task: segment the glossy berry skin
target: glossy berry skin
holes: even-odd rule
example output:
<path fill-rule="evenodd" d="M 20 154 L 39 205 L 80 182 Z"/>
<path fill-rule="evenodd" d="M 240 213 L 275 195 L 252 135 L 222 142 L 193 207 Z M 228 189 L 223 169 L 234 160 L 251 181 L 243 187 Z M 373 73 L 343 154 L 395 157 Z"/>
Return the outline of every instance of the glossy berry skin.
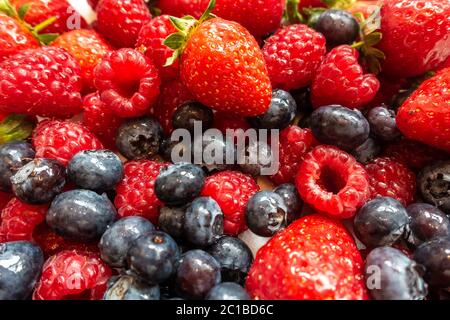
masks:
<path fill-rule="evenodd" d="M 202 23 L 189 38 L 181 57 L 181 79 L 188 89 L 199 102 L 215 110 L 231 112 L 243 116 L 254 116 L 266 112 L 269 107 L 271 99 L 271 86 L 263 56 L 256 41 L 247 30 L 237 23 L 217 18 L 213 18 Z M 227 45 L 234 42 L 233 46 Z M 228 69 L 230 64 L 232 68 Z"/>
<path fill-rule="evenodd" d="M 25 142 L 19 141 L 15 141 L 9 142 L 0 145 L 0 190 L 6 192 L 11 192 L 11 183 L 10 179 L 18 169 L 27 163 L 33 160 L 35 156 L 35 153 L 30 144 Z"/>
<path fill-rule="evenodd" d="M 155 230 L 153 224 L 143 217 L 133 216 L 120 219 L 109 228 L 105 232 L 100 239 L 99 246 L 102 260 L 106 262 L 110 266 L 114 268 L 125 268 L 127 265 L 126 261 L 128 252 L 134 241 L 135 241 L 142 236 L 150 233 Z"/>
<path fill-rule="evenodd" d="M 313 112 L 310 119 L 310 124 L 313 135 L 319 141 L 324 144 L 334 145 L 342 149 L 351 150 L 359 146 L 366 141 L 369 136 L 370 129 L 369 124 L 366 119 L 359 110 L 351 109 L 338 105 L 321 106 Z"/>
<path fill-rule="evenodd" d="M 70 161 L 67 168 L 69 178 L 73 182 L 80 188 L 92 190 L 101 193 L 113 189 L 117 183 L 121 181 L 124 175 L 122 162 L 121 162 L 119 157 L 111 151 L 107 150 L 85 150 L 77 153 Z"/>
<path fill-rule="evenodd" d="M 195 102 L 186 102 L 178 107 L 176 111 L 174 112 L 172 121 L 174 129 L 184 129 L 189 130 L 192 134 L 194 131 L 195 122 L 201 122 L 202 128 L 204 130 L 206 130 L 213 126 L 214 116 L 212 110 L 199 103 Z"/>
<path fill-rule="evenodd" d="M 347 11 L 334 9 L 329 9 L 322 13 L 319 17 L 314 27 L 319 32 L 325 36 L 326 40 L 327 46 L 333 47 L 338 45 L 351 44 L 355 41 L 359 33 L 359 24 L 353 15 Z"/>
<path fill-rule="evenodd" d="M 383 105 L 371 109 L 367 116 L 367 120 L 369 121 L 371 132 L 381 139 L 385 141 L 391 141 L 396 139 L 401 135 L 397 127 L 395 117 L 395 111 L 388 109 Z"/>
<path fill-rule="evenodd" d="M 31 204 L 43 204 L 51 202 L 55 196 L 62 192 L 66 182 L 66 168 L 54 159 L 39 158 L 33 160 L 22 167 L 11 177 L 12 189 L 14 194 L 22 201 Z"/>
<path fill-rule="evenodd" d="M 450 265 L 450 242 L 449 238 L 437 238 L 424 243 L 418 247 L 414 253 L 414 260 L 425 267 L 425 272 L 424 279 L 430 286 L 440 288 L 447 288 L 450 284 L 450 277 L 448 273 Z"/>
<path fill-rule="evenodd" d="M 261 175 L 266 175 L 266 173 L 271 170 L 271 166 L 275 164 L 274 161 L 275 161 L 273 153 L 271 148 L 267 142 L 255 140 L 247 142 L 243 151 L 238 150 L 236 160 L 240 170 L 244 173 L 252 175 L 253 177 L 257 177 Z M 240 132 L 235 132 L 235 136 L 239 136 Z"/>
<path fill-rule="evenodd" d="M 68 191 L 57 196 L 52 203 L 46 215 L 46 222 L 55 232 L 64 237 L 82 242 L 87 242 L 95 240 L 101 237 L 106 230 L 114 221 L 116 217 L 116 210 L 112 204 L 105 195 L 99 195 L 92 191 L 79 189 Z"/>
<path fill-rule="evenodd" d="M 366 259 L 365 271 L 366 281 L 372 298 L 376 300 L 423 300 L 427 293 L 427 286 L 422 277 L 422 268 L 416 262 L 405 255 L 400 250 L 386 246 L 373 249 L 368 255 Z M 379 287 L 375 286 L 374 278 L 379 276 Z"/>
<path fill-rule="evenodd" d="M 340 219 L 354 216 L 357 210 L 369 199 L 370 192 L 368 176 L 363 166 L 358 163 L 352 156 L 334 147 L 322 145 L 315 148 L 305 156 L 299 168 L 295 184 L 303 200 L 312 207 L 319 211 Z"/>
<path fill-rule="evenodd" d="M 376 140 L 370 137 L 365 141 L 365 142 L 351 151 L 351 153 L 355 158 L 356 160 L 362 164 L 366 164 L 370 162 L 376 158 L 380 155 L 381 149 L 380 143 Z"/>
<path fill-rule="evenodd" d="M 176 282 L 176 291 L 183 297 L 190 299 L 203 299 L 212 288 L 221 282 L 220 265 L 213 257 L 204 251 L 200 250 L 192 250 L 182 254 L 177 271 L 175 282 Z"/>
<path fill-rule="evenodd" d="M 97 16 L 97 30 L 108 39 L 111 43 L 117 47 L 126 47 L 131 48 L 135 45 L 141 28 L 151 20 L 151 15 L 144 1 L 140 0 L 100 0 L 96 8 Z"/>
<path fill-rule="evenodd" d="M 387 197 L 380 197 L 367 202 L 358 212 L 354 220 L 354 231 L 359 240 L 367 246 L 370 247 L 374 247 L 387 245 L 388 246 L 392 245 L 404 235 L 407 230 L 409 219 L 405 208 L 395 199 Z"/>
<path fill-rule="evenodd" d="M 334 220 L 315 214 L 298 220 L 276 235 L 258 251 L 246 282 L 246 288 L 252 299 L 264 300 L 269 299 L 298 300 L 308 300 L 343 299 L 358 300 L 367 299 L 367 294 L 364 283 L 362 270 L 363 262 L 360 254 L 352 237 L 347 231 L 342 224 Z"/>
<path fill-rule="evenodd" d="M 434 205 L 446 213 L 450 215 L 450 196 L 449 192 L 450 188 L 450 183 L 447 178 L 450 173 L 450 161 L 442 161 L 426 167 L 421 171 L 417 177 L 417 185 L 421 195 L 426 202 Z"/>
<path fill-rule="evenodd" d="M 287 216 L 286 220 L 287 224 L 289 224 L 301 217 L 303 202 L 299 195 L 299 194 L 294 184 L 290 183 L 286 183 L 281 185 L 274 189 L 274 192 L 280 196 L 283 200 L 287 210 Z"/>
<path fill-rule="evenodd" d="M 61 300 L 65 298 L 74 299 L 78 299 L 97 300 L 102 298 L 107 286 L 107 282 L 112 273 L 110 269 L 100 258 L 97 254 L 72 250 L 66 250 L 60 252 L 53 256 L 45 262 L 40 280 L 37 285 L 33 295 L 33 300 Z"/>
<path fill-rule="evenodd" d="M 358 64 L 358 52 L 353 48 L 347 45 L 343 45 L 334 48 L 328 53 L 320 67 L 318 68 L 313 80 L 311 88 L 311 97 L 312 103 L 315 108 L 326 105 L 335 104 L 339 104 L 351 108 L 362 108 L 374 98 L 380 86 L 379 80 L 372 74 L 364 74 L 362 67 Z"/>
<path fill-rule="evenodd" d="M 195 135 L 193 139 L 191 151 L 193 160 L 201 165 L 200 166 L 208 172 L 221 171 L 233 168 L 233 167 L 236 162 L 236 145 L 225 136 L 227 135 L 219 134 L 214 130 L 209 132 L 207 131 L 201 135 Z M 204 152 L 206 150 L 214 150 L 214 153 Z"/>
<path fill-rule="evenodd" d="M 208 5 L 208 0 L 159 0 L 158 3 L 158 8 L 161 9 L 162 13 L 178 17 L 182 17 L 188 15 L 190 15 L 197 19 L 201 17 L 202 13 L 204 12 Z"/>
<path fill-rule="evenodd" d="M 117 132 L 116 145 L 122 155 L 131 160 L 139 160 L 151 157 L 158 153 L 162 140 L 163 133 L 160 124 L 154 118 L 148 117 L 143 117 L 141 118 L 128 120 L 119 127 Z"/>
<path fill-rule="evenodd" d="M 222 172 L 216 173 L 206 178 L 205 183 L 201 192 L 201 196 L 208 196 L 212 198 L 218 203 L 224 215 L 224 233 L 230 235 L 236 235 L 245 230 L 247 227 L 245 223 L 245 208 L 250 197 L 259 190 L 259 187 L 254 179 L 250 176 L 237 171 L 226 170 Z"/>
<path fill-rule="evenodd" d="M 82 103 L 81 96 L 82 83 L 81 68 L 75 59 L 63 49 L 51 47 L 41 47 L 41 48 L 25 50 L 0 63 L 0 81 L 2 85 L 2 94 L 0 98 L 0 112 L 13 113 L 18 113 L 51 117 L 70 117 L 80 112 Z"/>
<path fill-rule="evenodd" d="M 185 216 L 186 208 L 185 206 L 179 207 L 168 207 L 166 206 L 161 208 L 158 222 L 160 229 L 168 234 L 172 237 L 176 239 L 182 239 L 184 236 L 184 232 Z"/>
<path fill-rule="evenodd" d="M 250 297 L 243 287 L 237 284 L 232 282 L 223 282 L 212 288 L 206 297 L 206 300 L 250 300 Z"/>
<path fill-rule="evenodd" d="M 315 72 L 321 63 L 326 52 L 325 39 L 321 34 L 303 24 L 295 24 L 283 28 L 267 39 L 262 50 L 263 52 L 270 78 L 273 87 L 285 90 L 290 90 L 305 87 L 311 84 Z"/>
<path fill-rule="evenodd" d="M 33 290 L 34 286 L 40 275 L 44 261 L 43 253 L 39 247 L 27 241 L 19 241 L 15 242 L 9 242 L 0 244 L 0 300 L 25 300 L 29 297 Z"/>
<path fill-rule="evenodd" d="M 73 122 L 53 120 L 48 120 L 46 121 L 40 122 L 33 132 L 32 139 L 33 145 L 36 151 L 36 157 L 43 158 L 49 158 L 58 160 L 61 164 L 66 165 L 75 154 L 83 150 L 92 150 L 103 149 L 103 146 L 99 139 L 84 126 Z"/>
<path fill-rule="evenodd" d="M 108 52 L 94 70 L 94 80 L 95 86 L 99 92 L 101 101 L 108 105 L 113 112 L 119 116 L 125 118 L 130 118 L 144 115 L 156 101 L 160 91 L 160 78 L 156 67 L 151 60 L 138 51 L 128 48 L 125 48 L 115 51 Z"/>
<path fill-rule="evenodd" d="M 152 286 L 136 277 L 128 275 L 121 275 L 123 276 L 113 277 L 108 281 L 108 288 L 104 295 L 103 300 L 160 300 L 160 290 L 159 286 L 155 285 Z"/>

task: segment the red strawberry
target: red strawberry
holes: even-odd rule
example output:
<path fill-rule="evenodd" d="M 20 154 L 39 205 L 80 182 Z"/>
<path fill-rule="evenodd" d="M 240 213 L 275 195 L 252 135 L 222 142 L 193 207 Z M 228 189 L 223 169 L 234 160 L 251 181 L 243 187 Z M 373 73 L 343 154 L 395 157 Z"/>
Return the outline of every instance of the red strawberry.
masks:
<path fill-rule="evenodd" d="M 199 19 L 202 15 L 202 14 L 208 6 L 209 0 L 158 0 L 158 7 L 162 12 L 164 14 L 170 15 L 178 17 L 182 17 L 188 15 L 190 15 L 197 19 Z"/>
<path fill-rule="evenodd" d="M 450 55 L 450 38 L 449 34 L 450 26 L 450 2 L 446 0 L 390 0 L 384 1 L 381 11 L 381 17 L 382 21 L 381 26 L 382 39 L 378 47 L 385 53 L 386 58 L 382 64 L 382 71 L 394 77 L 410 77 L 420 75 L 435 68 L 446 60 Z"/>
<path fill-rule="evenodd" d="M 331 104 L 340 104 L 350 108 L 362 108 L 374 98 L 380 86 L 379 82 L 374 74 L 363 74 L 363 70 L 357 61 L 359 55 L 357 50 L 347 45 L 343 45 L 333 48 L 327 55 L 322 64 L 318 69 L 313 81 L 311 88 L 311 99 L 314 107 L 318 107 Z"/>
<path fill-rule="evenodd" d="M 419 141 L 437 148 L 450 152 L 450 77 L 450 67 L 441 71 L 433 77 L 423 82 L 419 87 L 405 102 L 398 111 L 396 121 L 400 130 L 407 138 Z"/>
<path fill-rule="evenodd" d="M 352 237 L 340 222 L 315 214 L 297 220 L 286 229 L 277 234 L 258 251 L 246 281 L 246 287 L 252 298 L 260 300 L 270 300 L 274 299 L 291 300 L 367 300 L 368 296 L 364 283 L 363 266 L 363 260 Z"/>

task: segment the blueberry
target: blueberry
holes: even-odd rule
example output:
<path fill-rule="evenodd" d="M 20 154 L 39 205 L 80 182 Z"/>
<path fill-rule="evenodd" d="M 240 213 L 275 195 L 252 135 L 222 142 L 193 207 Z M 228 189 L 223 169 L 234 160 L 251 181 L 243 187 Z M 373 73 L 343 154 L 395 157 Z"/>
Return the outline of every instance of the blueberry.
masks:
<path fill-rule="evenodd" d="M 237 162 L 242 172 L 249 174 L 256 177 L 263 174 L 265 170 L 269 170 L 271 167 L 274 160 L 270 146 L 267 143 L 256 140 L 251 140 L 245 147 L 244 151 L 238 153 L 237 158 Z"/>
<path fill-rule="evenodd" d="M 351 154 L 355 157 L 357 161 L 363 164 L 367 164 L 373 160 L 380 154 L 381 150 L 380 144 L 374 139 L 369 137 L 365 142 L 351 151 Z"/>
<path fill-rule="evenodd" d="M 296 103 L 297 107 L 297 112 L 303 115 L 308 115 L 312 112 L 313 108 L 310 97 L 310 91 L 309 87 L 304 87 L 306 88 L 297 89 L 290 92 Z"/>
<path fill-rule="evenodd" d="M 160 154 L 165 161 L 172 162 L 176 162 L 172 155 L 173 152 L 178 158 L 182 159 L 186 156 L 190 156 L 192 152 L 191 150 L 192 146 L 192 141 L 172 141 L 171 138 L 163 139 L 160 150 Z"/>
<path fill-rule="evenodd" d="M 366 141 L 369 136 L 370 129 L 369 124 L 360 111 L 355 109 L 351 109 L 338 105 L 331 105 L 318 108 L 311 115 L 310 123 L 313 134 L 318 140 L 324 144 L 330 144 L 346 150 L 351 150 L 359 146 Z"/>
<path fill-rule="evenodd" d="M 388 245 L 392 245 L 406 233 L 409 220 L 406 210 L 400 202 L 392 198 L 386 197 L 379 197 L 367 202 L 358 212 L 354 220 L 354 230 L 358 239 L 368 247 L 372 247 Z"/>
<path fill-rule="evenodd" d="M 376 300 L 420 300 L 424 299 L 427 293 L 427 286 L 422 278 L 423 268 L 414 261 L 409 258 L 400 251 L 391 247 L 378 247 L 371 251 L 368 255 L 366 259 L 365 269 L 366 285 L 370 292 L 372 297 Z"/>
<path fill-rule="evenodd" d="M 155 182 L 155 194 L 160 200 L 169 205 L 179 205 L 186 204 L 199 195 L 203 186 L 205 178 L 205 175 L 202 169 L 198 166 L 187 163 L 178 163 L 169 166 L 161 171 Z"/>
<path fill-rule="evenodd" d="M 174 240 L 166 233 L 159 231 L 155 231 L 145 235 L 141 236 L 133 243 L 128 252 L 128 263 L 131 270 L 148 283 L 154 284 L 158 284 L 163 282 L 170 278 L 175 272 L 176 264 L 180 257 L 180 251 L 178 246 Z"/>
<path fill-rule="evenodd" d="M 212 288 L 206 297 L 206 300 L 250 300 L 250 297 L 245 289 L 241 286 L 235 283 L 231 282 L 225 282 L 219 284 Z"/>
<path fill-rule="evenodd" d="M 138 238 L 155 230 L 154 226 L 146 218 L 135 216 L 132 216 L 123 218 L 116 222 L 109 228 L 105 232 L 100 239 L 99 246 L 101 257 L 109 266 L 116 268 L 125 268 L 126 266 L 127 253 L 133 242 Z"/>
<path fill-rule="evenodd" d="M 177 292 L 183 297 L 189 299 L 203 299 L 211 289 L 221 282 L 220 265 L 211 255 L 201 250 L 192 250 L 183 254 L 178 267 L 175 281 Z"/>
<path fill-rule="evenodd" d="M 124 174 L 123 171 L 123 166 L 118 156 L 111 151 L 107 150 L 85 150 L 77 153 L 71 160 L 68 165 L 68 173 L 69 177 L 78 187 L 95 191 L 101 193 L 113 189 L 118 182 L 122 180 Z"/>
<path fill-rule="evenodd" d="M 178 107 L 173 116 L 173 128 L 176 129 L 180 128 L 185 129 L 193 133 L 194 131 L 194 124 L 196 121 L 198 126 L 200 122 L 203 130 L 209 129 L 213 125 L 214 117 L 212 110 L 201 104 L 197 102 L 187 102 Z"/>
<path fill-rule="evenodd" d="M 421 203 L 414 203 L 406 208 L 410 218 L 409 230 L 410 228 L 410 235 L 409 239 L 412 244 L 417 245 L 437 237 L 450 237 L 450 220 L 441 210 L 429 204 Z"/>
<path fill-rule="evenodd" d="M 135 277 L 128 275 L 122 275 L 124 276 L 112 277 L 108 282 L 108 287 L 104 295 L 104 300 L 160 300 L 160 289 L 158 285 L 151 285 L 142 281 Z"/>
<path fill-rule="evenodd" d="M 195 199 L 187 209 L 185 215 L 184 233 L 187 240 L 191 243 L 200 246 L 205 246 L 210 245 L 219 238 L 223 234 L 224 222 L 223 212 L 215 200 L 209 197 L 200 197 Z"/>
<path fill-rule="evenodd" d="M 446 288 L 450 287 L 450 238 L 446 237 L 447 238 L 436 238 L 424 243 L 418 247 L 414 253 L 414 260 L 425 267 L 425 271 L 424 280 L 430 285 L 437 288 Z"/>
<path fill-rule="evenodd" d="M 418 188 L 422 196 L 425 201 L 436 206 L 447 214 L 450 214 L 450 161 L 442 161 L 426 167 L 420 172 L 417 178 L 417 182 Z"/>
<path fill-rule="evenodd" d="M 11 177 L 12 190 L 17 197 L 24 202 L 31 204 L 43 204 L 51 202 L 55 196 L 62 192 L 63 189 L 66 182 L 66 169 L 57 161 L 53 159 L 40 158 L 32 160 L 22 167 Z"/>
<path fill-rule="evenodd" d="M 162 141 L 163 133 L 161 126 L 155 119 L 148 117 L 145 117 L 126 121 L 118 130 L 116 141 L 116 145 L 121 154 L 128 159 L 138 160 L 152 157 L 158 153 Z"/>
<path fill-rule="evenodd" d="M 225 170 L 231 168 L 236 162 L 236 152 L 234 142 L 233 140 L 230 141 L 226 139 L 221 132 L 216 129 L 209 129 L 202 135 L 195 135 L 192 146 L 192 152 L 194 163 L 199 164 L 209 172 Z"/>
<path fill-rule="evenodd" d="M 159 225 L 162 230 L 177 239 L 182 239 L 184 234 L 184 230 L 185 218 L 186 207 L 169 207 L 165 206 L 160 209 L 159 221 Z"/>
<path fill-rule="evenodd" d="M 255 128 L 266 129 L 282 129 L 286 127 L 291 123 L 295 116 L 297 109 L 296 102 L 289 92 L 284 91 L 280 89 L 273 90 L 271 103 L 268 110 L 264 114 L 257 116 L 248 118 L 249 123 Z"/>
<path fill-rule="evenodd" d="M 401 134 L 397 127 L 396 122 L 396 116 L 394 111 L 388 109 L 383 105 L 381 106 L 375 107 L 370 110 L 367 115 L 367 119 L 370 125 L 371 132 L 381 139 L 385 141 L 391 141 L 396 139 L 401 136 Z"/>
<path fill-rule="evenodd" d="M 80 190 L 78 189 L 65 192 L 57 196 L 53 201 L 47 213 L 46 218 L 47 224 L 58 234 L 66 238 L 82 242 L 89 242 L 100 238 L 106 230 L 114 221 L 116 217 L 116 210 L 113 205 L 105 195 L 101 195 L 89 190 Z"/>
<path fill-rule="evenodd" d="M 332 47 L 337 46 L 343 44 L 349 44 L 353 43 L 356 39 L 359 33 L 359 25 L 357 21 L 352 14 L 347 11 L 334 9 L 329 9 L 322 13 L 315 24 L 314 28 L 319 32 L 323 34 L 326 39 L 327 45 Z"/>
<path fill-rule="evenodd" d="M 247 204 L 245 215 L 246 222 L 249 229 L 257 235 L 264 237 L 270 237 L 272 236 L 286 226 L 287 214 L 287 208 L 281 196 L 274 192 L 268 191 L 259 191 L 250 198 Z"/>
<path fill-rule="evenodd" d="M 219 263 L 221 267 L 221 273 L 223 281 L 229 281 L 243 284 L 245 280 L 253 261 L 253 256 L 251 250 L 243 241 L 238 238 L 227 236 L 222 237 L 207 250 Z"/>
<path fill-rule="evenodd" d="M 289 224 L 301 217 L 303 202 L 300 197 L 298 193 L 297 189 L 294 185 L 290 183 L 286 183 L 279 186 L 273 191 L 278 194 L 282 198 L 287 209 L 287 224 Z"/>
<path fill-rule="evenodd" d="M 5 143 L 0 145 L 0 191 L 8 192 L 12 191 L 10 178 L 18 169 L 35 158 L 35 153 L 30 144 L 25 142 L 19 141 Z"/>
<path fill-rule="evenodd" d="M 32 292 L 36 282 L 40 276 L 44 261 L 44 257 L 40 248 L 36 245 L 26 241 L 19 241 L 0 244 L 0 300 L 23 300 L 28 298 Z"/>

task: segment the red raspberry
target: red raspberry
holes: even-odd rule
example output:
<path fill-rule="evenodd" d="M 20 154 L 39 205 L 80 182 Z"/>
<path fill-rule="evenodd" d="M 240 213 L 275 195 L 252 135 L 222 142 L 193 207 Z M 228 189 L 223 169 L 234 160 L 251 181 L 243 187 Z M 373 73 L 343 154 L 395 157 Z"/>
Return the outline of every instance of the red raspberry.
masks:
<path fill-rule="evenodd" d="M 293 182 L 299 166 L 305 154 L 311 150 L 317 143 L 314 138 L 310 129 L 304 129 L 294 125 L 292 125 L 282 130 L 280 134 L 279 143 L 279 169 L 277 173 L 271 177 L 272 181 L 279 185 L 284 183 Z"/>
<path fill-rule="evenodd" d="M 141 53 L 132 49 L 125 48 L 117 51 L 113 51 L 106 54 L 103 60 L 99 63 L 95 69 L 95 85 L 99 92 L 102 101 L 111 108 L 116 115 L 124 118 L 141 116 L 145 114 L 155 102 L 160 92 L 160 80 L 157 69 L 150 59 L 146 57 Z"/>
<path fill-rule="evenodd" d="M 103 146 L 96 136 L 91 133 L 85 126 L 75 123 L 67 121 L 49 120 L 40 123 L 34 130 L 32 140 L 36 153 L 36 157 L 57 159 L 61 163 L 66 165 L 75 154 L 83 150 L 93 150 L 102 149 Z"/>
<path fill-rule="evenodd" d="M 101 260 L 98 254 L 87 252 L 72 251 L 66 250 L 59 253 L 51 257 L 45 262 L 40 280 L 37 285 L 33 295 L 33 300 L 62 300 L 66 299 L 73 300 L 101 300 L 106 289 L 108 280 L 112 273 L 111 269 Z"/>
<path fill-rule="evenodd" d="M 166 67 L 164 66 L 168 58 L 169 58 L 173 55 L 174 51 L 168 47 L 163 43 L 166 38 L 173 33 L 177 32 L 177 31 L 170 21 L 168 15 L 164 15 L 153 18 L 148 24 L 143 26 L 139 34 L 136 45 L 137 50 L 142 52 L 153 61 L 158 68 L 161 78 L 165 81 L 171 80 L 177 78 L 179 75 L 179 68 L 178 61 L 176 61 L 171 65 Z"/>
<path fill-rule="evenodd" d="M 305 156 L 303 161 L 300 165 L 296 179 L 296 185 L 299 192 L 304 201 L 314 208 L 319 211 L 340 219 L 348 218 L 352 217 L 361 206 L 369 199 L 370 193 L 370 188 L 368 175 L 363 166 L 356 161 L 352 156 L 341 150 L 332 146 L 321 145 L 315 148 Z"/>
<path fill-rule="evenodd" d="M 250 126 L 246 120 L 238 116 L 234 115 L 224 112 L 216 112 L 214 115 L 214 123 L 213 127 L 217 129 L 222 132 L 222 134 L 226 135 L 227 128 L 229 130 L 233 130 L 234 143 L 237 143 L 239 135 L 236 131 L 240 129 L 245 133 L 246 130 L 250 129 Z"/>
<path fill-rule="evenodd" d="M 159 210 L 163 203 L 156 197 L 154 190 L 154 183 L 160 171 L 167 164 L 146 160 L 141 161 L 131 161 L 126 163 L 124 167 L 124 179 L 117 185 L 116 190 L 115 205 L 118 210 L 118 214 L 122 217 L 129 216 L 142 216 L 149 219 L 156 225 L 159 215 Z"/>
<path fill-rule="evenodd" d="M 92 7 L 91 8 L 95 10 L 97 5 L 98 5 L 99 0 L 88 0 L 88 4 Z"/>
<path fill-rule="evenodd" d="M 158 0 L 158 8 L 165 14 L 174 16 L 178 17 L 182 17 L 188 15 L 190 15 L 197 19 L 199 19 L 207 7 L 209 0 Z"/>
<path fill-rule="evenodd" d="M 217 172 L 206 179 L 201 194 L 203 196 L 208 196 L 214 199 L 221 208 L 224 215 L 224 233 L 231 235 L 236 235 L 247 229 L 245 221 L 245 211 L 248 200 L 254 194 L 259 191 L 259 187 L 254 179 L 250 176 L 237 171 L 228 171 Z"/>
<path fill-rule="evenodd" d="M 405 165 L 389 158 L 383 157 L 385 158 L 378 158 L 366 165 L 366 170 L 369 176 L 370 187 L 371 191 L 371 198 L 387 196 L 395 199 L 401 202 L 405 206 L 406 206 L 413 202 L 416 185 L 416 179 L 415 174 L 408 169 Z"/>
<path fill-rule="evenodd" d="M 10 193 L 5 192 L 1 191 L 0 192 L 0 211 L 3 210 L 3 209 L 7 204 L 13 197 L 14 196 Z"/>
<path fill-rule="evenodd" d="M 318 68 L 326 52 L 326 42 L 324 36 L 303 24 L 296 24 L 281 29 L 272 36 L 267 39 L 263 48 L 263 52 L 269 74 L 273 87 L 288 91 L 294 89 L 296 89 L 310 85 L 317 68 Z"/>
<path fill-rule="evenodd" d="M 266 299 L 299 300 L 365 300 L 369 298 L 365 287 L 363 271 L 363 260 L 352 237 L 341 223 L 317 214 L 313 214 L 300 219 L 294 222 L 286 229 L 278 233 L 258 251 L 247 278 L 246 285 L 247 290 L 253 299 L 266 300 Z"/>
<path fill-rule="evenodd" d="M 334 48 L 327 54 L 322 64 L 318 69 L 311 86 L 311 99 L 313 104 L 316 108 L 321 106 L 333 104 L 340 104 L 349 108 L 362 108 L 374 98 L 380 86 L 379 80 L 372 74 L 363 74 L 363 70 L 358 61 L 359 54 L 357 50 L 347 45 L 343 45 Z"/>
<path fill-rule="evenodd" d="M 43 48 L 25 50 L 0 63 L 0 81 L 1 85 L 0 104 L 0 111 L 8 113 L 20 113 L 30 115 L 36 115 L 52 117 L 69 117 L 80 112 L 82 102 L 80 93 L 82 86 L 81 69 L 75 59 L 63 49 L 51 47 L 41 47 Z"/>
<path fill-rule="evenodd" d="M 146 5 L 143 0 L 100 0 L 96 7 L 97 17 L 97 29 L 113 44 L 118 47 L 134 47 L 140 30 L 143 26 L 151 20 L 151 15 Z"/>

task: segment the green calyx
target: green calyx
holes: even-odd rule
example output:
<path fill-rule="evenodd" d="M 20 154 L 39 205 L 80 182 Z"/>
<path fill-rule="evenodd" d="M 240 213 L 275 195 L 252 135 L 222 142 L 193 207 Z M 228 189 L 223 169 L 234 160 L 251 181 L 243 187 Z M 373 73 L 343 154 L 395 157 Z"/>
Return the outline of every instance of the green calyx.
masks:
<path fill-rule="evenodd" d="M 19 140 L 25 140 L 30 136 L 33 129 L 33 123 L 27 120 L 26 116 L 22 115 L 10 114 L 12 115 L 7 116 L 4 120 L 0 122 L 0 144 L 2 144 L 10 141 Z"/>

